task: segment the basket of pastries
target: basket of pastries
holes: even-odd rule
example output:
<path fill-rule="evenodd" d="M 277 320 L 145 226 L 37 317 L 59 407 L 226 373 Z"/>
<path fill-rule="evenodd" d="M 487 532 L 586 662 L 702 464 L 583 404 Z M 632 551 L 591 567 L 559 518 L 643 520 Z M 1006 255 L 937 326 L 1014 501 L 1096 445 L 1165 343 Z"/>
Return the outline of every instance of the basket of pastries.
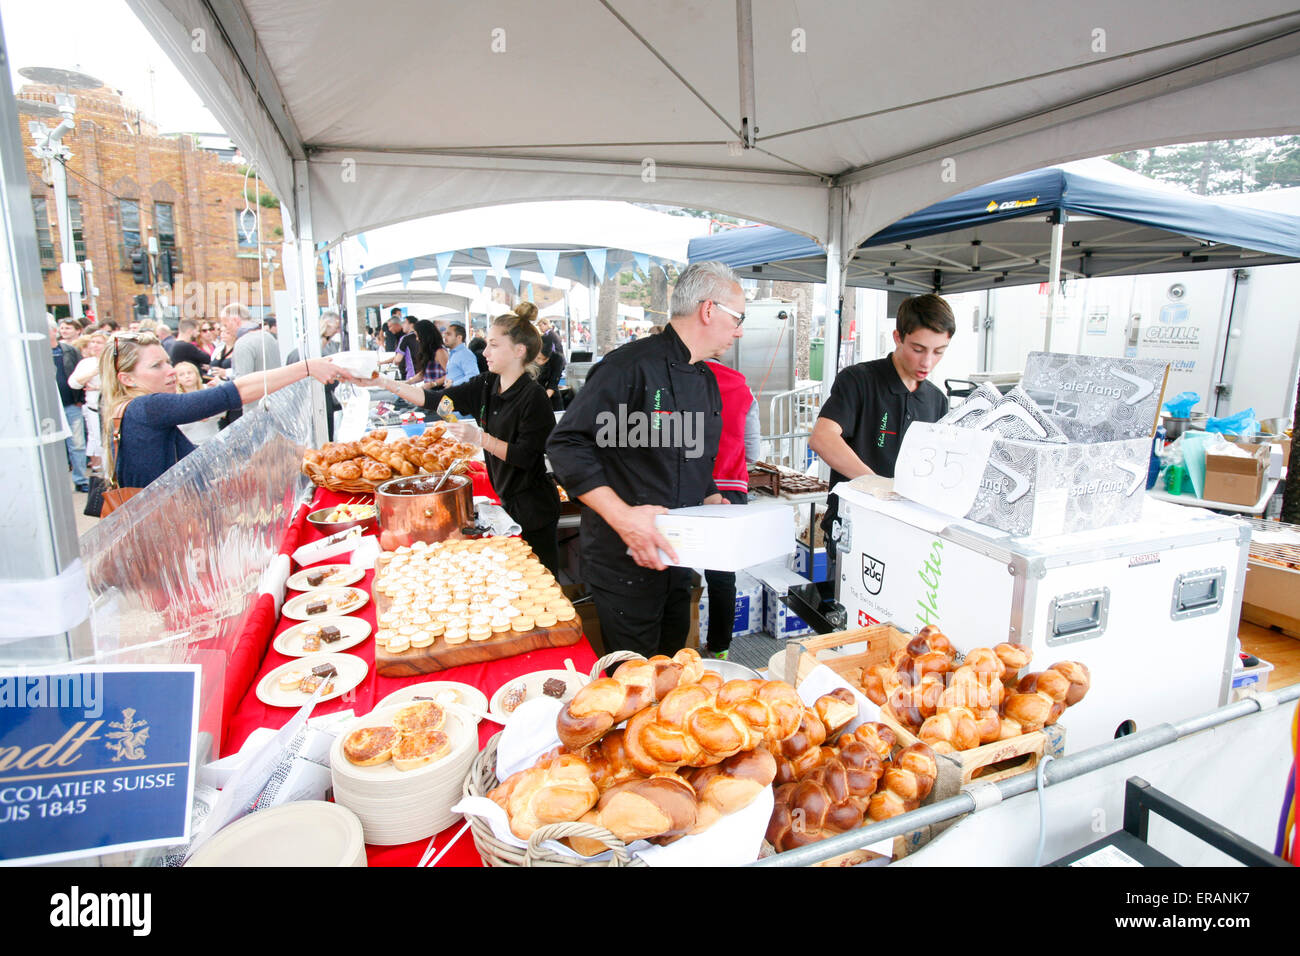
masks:
<path fill-rule="evenodd" d="M 746 812 L 763 811 L 751 844 L 755 859 L 761 846 L 778 768 L 773 749 L 796 734 L 807 710 L 792 687 L 783 681 L 727 680 L 705 669 L 697 651 L 687 648 L 670 657 L 645 658 L 621 651 L 595 663 L 591 681 L 558 709 L 554 727 L 560 744 L 503 781 L 496 779 L 499 733 L 476 759 L 465 782 L 465 797 L 486 797 L 506 812 L 510 832 L 524 847 L 499 838 L 485 817 L 470 815 L 471 832 L 484 863 L 496 866 L 539 865 L 645 865 L 631 845 L 665 846 L 687 838 L 729 835 L 728 825 L 747 825 Z M 571 855 L 542 845 L 555 840 L 583 856 Z M 610 859 L 585 859 L 610 849 Z M 621 660 L 608 678 L 599 672 Z"/>
<path fill-rule="evenodd" d="M 327 443 L 321 448 L 308 450 L 304 455 L 302 470 L 316 485 L 336 492 L 350 494 L 373 493 L 380 484 L 395 477 L 402 477 L 425 473 L 437 474 L 450 470 L 457 473 L 468 472 L 467 461 L 477 450 L 475 446 L 461 442 L 447 433 L 444 425 L 435 423 L 418 436 L 387 442 L 388 432 L 382 429 L 371 432 L 357 442 Z"/>

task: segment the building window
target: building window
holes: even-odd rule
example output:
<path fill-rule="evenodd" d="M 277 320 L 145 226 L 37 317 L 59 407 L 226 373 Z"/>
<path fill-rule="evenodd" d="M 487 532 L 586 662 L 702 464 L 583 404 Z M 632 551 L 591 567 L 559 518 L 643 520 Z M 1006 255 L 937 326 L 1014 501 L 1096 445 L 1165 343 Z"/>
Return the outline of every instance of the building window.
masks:
<path fill-rule="evenodd" d="M 123 238 L 123 243 L 129 250 L 142 246 L 141 236 L 140 209 L 138 200 L 119 200 L 119 222 Z"/>
<path fill-rule="evenodd" d="M 41 268 L 45 270 L 52 270 L 57 268 L 58 261 L 53 243 L 46 199 L 32 197 L 32 204 Z"/>
<path fill-rule="evenodd" d="M 155 202 L 154 207 L 154 224 L 160 250 L 167 249 L 174 249 L 176 245 L 174 218 L 174 204 Z"/>
<path fill-rule="evenodd" d="M 234 217 L 237 247 L 241 249 L 255 249 L 259 246 L 257 232 L 258 226 L 256 214 L 250 210 L 239 210 L 234 213 Z"/>
<path fill-rule="evenodd" d="M 69 197 L 69 213 L 74 244 L 74 256 L 76 261 L 83 262 L 86 258 L 86 249 L 85 245 L 81 204 L 79 198 Z"/>

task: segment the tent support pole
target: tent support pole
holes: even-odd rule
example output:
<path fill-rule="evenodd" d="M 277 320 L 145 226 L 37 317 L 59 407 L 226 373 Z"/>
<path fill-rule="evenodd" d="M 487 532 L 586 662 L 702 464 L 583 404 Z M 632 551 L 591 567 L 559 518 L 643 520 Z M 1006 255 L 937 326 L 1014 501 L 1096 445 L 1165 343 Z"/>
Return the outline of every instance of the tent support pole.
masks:
<path fill-rule="evenodd" d="M 321 348 L 319 321 L 320 313 L 317 293 L 316 258 L 312 228 L 308 165 L 305 160 L 295 160 L 293 164 L 294 174 L 294 211 L 293 224 L 297 242 L 299 308 L 303 326 L 307 337 L 306 347 L 302 354 L 306 358 L 320 358 Z M 328 440 L 324 387 L 317 383 L 311 386 L 312 402 L 313 438 L 317 448 Z"/>
<path fill-rule="evenodd" d="M 828 192 L 828 220 L 826 253 L 824 354 L 822 386 L 821 392 L 823 401 L 827 400 L 839 368 L 840 341 L 842 332 L 840 327 L 841 303 L 844 289 L 843 248 L 842 238 L 844 221 L 844 190 L 840 187 L 832 187 Z"/>
<path fill-rule="evenodd" d="M 1061 269 L 1061 264 L 1065 218 L 1063 213 L 1054 224 L 1052 230 L 1048 293 L 1047 314 L 1044 339 L 1044 351 L 1050 352 L 1052 335 Z"/>
<path fill-rule="evenodd" d="M 89 620 L 89 594 L 80 563 L 72 489 L 63 437 L 66 427 L 54 376 L 29 185 L 9 71 L 0 71 L 0 255 L 10 275 L 0 299 L 0 333 L 7 345 L 0 353 L 0 394 L 5 395 L 7 411 L 0 424 L 7 498 L 20 505 L 8 509 L 7 518 L 0 526 L 0 591 L 16 600 L 33 592 L 62 594 L 63 610 L 77 612 L 58 615 L 70 624 L 67 630 L 35 634 L 0 623 L 0 666 L 50 664 L 90 654 L 92 649 Z M 0 55 L 4 54 L 4 38 L 0 32 Z"/>
<path fill-rule="evenodd" d="M 344 302 L 346 313 L 346 339 L 349 349 L 358 349 L 363 347 L 365 331 L 358 309 L 356 279 L 356 275 L 348 270 L 353 266 L 347 259 L 344 244 L 339 244 L 338 252 L 344 288 Z"/>

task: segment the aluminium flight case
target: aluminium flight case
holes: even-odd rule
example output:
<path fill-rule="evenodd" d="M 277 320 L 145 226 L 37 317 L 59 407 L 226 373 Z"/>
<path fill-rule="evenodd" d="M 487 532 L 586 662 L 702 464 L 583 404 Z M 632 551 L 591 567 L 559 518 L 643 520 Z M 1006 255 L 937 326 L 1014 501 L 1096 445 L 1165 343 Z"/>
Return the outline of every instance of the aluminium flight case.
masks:
<path fill-rule="evenodd" d="M 1039 670 L 1059 660 L 1078 660 L 1091 668 L 1092 688 L 1088 697 L 1064 716 L 1072 751 L 1094 746 L 1121 734 L 1209 711 L 1229 701 L 1250 535 L 1246 523 L 1199 510 L 1149 501 L 1140 522 L 1042 538 L 1015 537 L 963 519 L 952 519 L 910 502 L 880 500 L 844 484 L 834 489 L 841 497 L 836 593 L 851 628 L 884 621 L 914 632 L 929 623 L 940 627 L 961 652 L 1006 641 L 1027 645 L 1035 655 L 1029 670 Z"/>

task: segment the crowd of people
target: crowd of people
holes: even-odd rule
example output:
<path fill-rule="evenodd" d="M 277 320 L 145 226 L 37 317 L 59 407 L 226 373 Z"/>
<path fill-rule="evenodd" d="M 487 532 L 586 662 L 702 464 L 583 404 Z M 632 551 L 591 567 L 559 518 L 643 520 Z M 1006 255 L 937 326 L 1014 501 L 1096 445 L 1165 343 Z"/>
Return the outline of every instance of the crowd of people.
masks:
<path fill-rule="evenodd" d="M 746 299 L 737 274 L 723 264 L 695 263 L 683 271 L 672 293 L 670 322 L 604 356 L 566 407 L 559 387 L 566 359 L 557 331 L 527 302 L 492 320 L 484 335 L 471 338 L 463 323 L 438 324 L 393 310 L 372 341 L 396 371 L 378 384 L 415 406 L 437 410 L 444 399 L 480 425 L 489 480 L 530 546 L 552 573 L 559 573 L 557 480 L 581 506 L 579 576 L 594 601 L 606 649 L 670 655 L 684 646 L 689 631 L 691 571 L 675 565 L 676 555 L 654 520 L 669 509 L 705 504 L 743 505 L 748 495 L 748 464 L 759 457 L 761 438 L 755 400 L 743 375 L 717 362 L 743 334 Z M 281 366 L 275 331 L 253 320 L 244 306 L 232 303 L 213 321 L 182 320 L 174 335 L 166 325 L 143 322 L 124 332 L 110 322 L 87 328 L 73 320 L 49 321 L 56 378 L 72 436 L 66 445 L 75 486 L 83 490 L 94 467 L 122 489 L 145 487 L 231 420 L 244 404 L 310 376 L 330 387 L 352 377 L 328 358 L 342 348 L 338 313 L 321 315 L 321 358 L 298 360 L 296 352 Z M 947 410 L 947 399 L 928 379 L 957 329 L 950 307 L 936 294 L 907 299 L 898 309 L 892 354 L 841 370 L 811 434 L 810 446 L 832 469 L 832 482 L 874 473 L 891 478 L 903 436 L 912 421 L 937 421 Z M 706 644 L 715 656 L 726 657 L 730 643 L 735 575 L 708 572 L 711 614 Z M 664 415 L 698 417 L 700 441 L 664 442 L 650 435 Z M 611 412 L 652 422 L 650 428 L 607 427 Z"/>

